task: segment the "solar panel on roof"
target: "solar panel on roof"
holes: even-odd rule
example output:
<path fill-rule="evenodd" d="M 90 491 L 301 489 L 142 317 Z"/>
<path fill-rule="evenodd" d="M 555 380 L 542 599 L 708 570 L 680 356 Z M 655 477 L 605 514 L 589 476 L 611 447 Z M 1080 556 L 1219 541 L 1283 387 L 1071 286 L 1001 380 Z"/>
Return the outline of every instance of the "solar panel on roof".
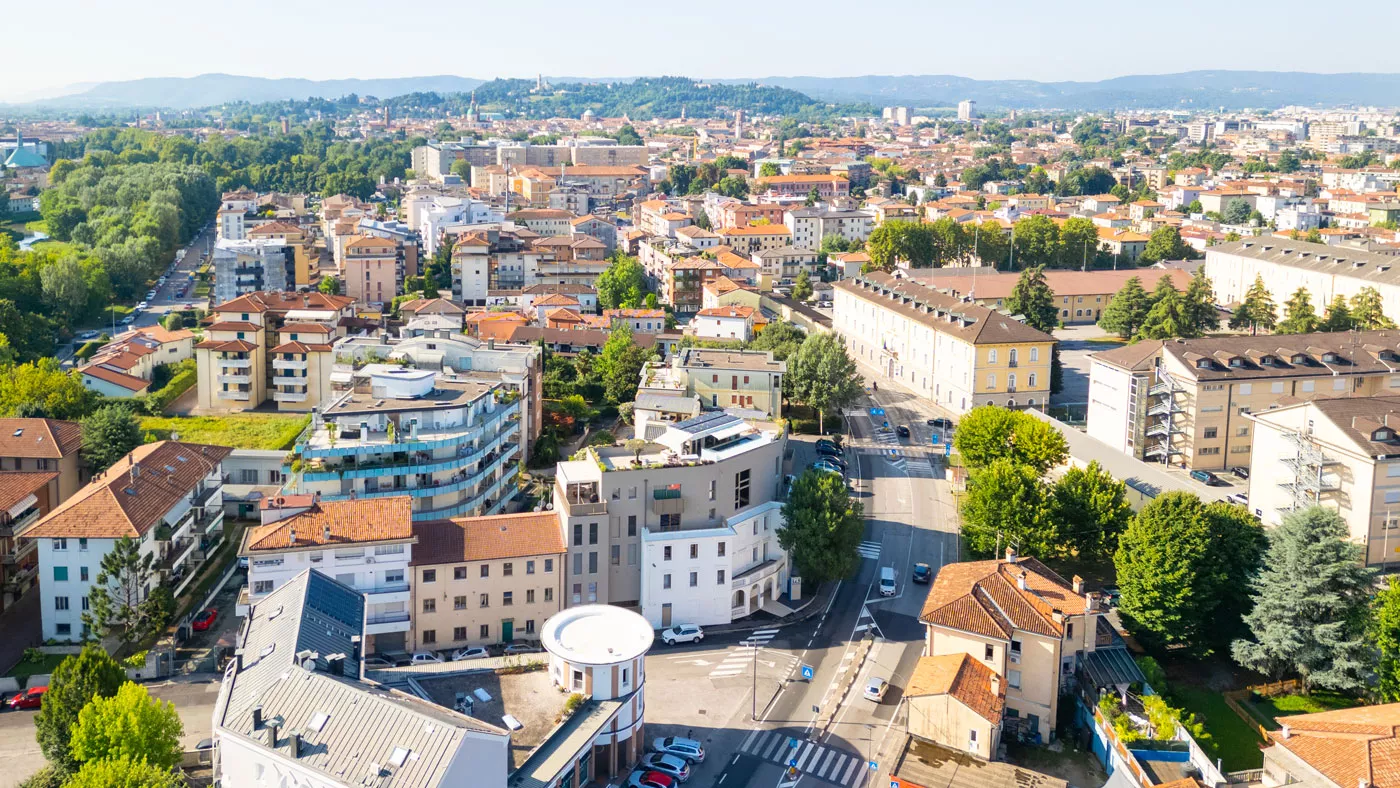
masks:
<path fill-rule="evenodd" d="M 359 594 L 338 585 L 318 573 L 312 572 L 309 578 L 307 594 L 307 606 L 315 610 L 321 612 L 346 626 L 353 632 L 357 632 L 363 623 L 363 599 Z"/>
<path fill-rule="evenodd" d="M 736 416 L 722 412 L 710 412 L 675 424 L 674 427 L 685 432 L 692 434 L 719 427 L 729 423 L 740 421 Z"/>

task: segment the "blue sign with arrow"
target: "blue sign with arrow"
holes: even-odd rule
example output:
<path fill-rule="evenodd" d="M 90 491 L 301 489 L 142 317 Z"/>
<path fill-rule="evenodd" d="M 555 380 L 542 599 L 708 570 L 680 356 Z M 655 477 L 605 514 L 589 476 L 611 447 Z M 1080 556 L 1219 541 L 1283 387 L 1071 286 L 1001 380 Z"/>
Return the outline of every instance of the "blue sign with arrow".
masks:
<path fill-rule="evenodd" d="M 804 679 L 809 680 L 814 677 L 814 670 L 812 666 L 803 664 L 801 668 L 801 674 Z"/>

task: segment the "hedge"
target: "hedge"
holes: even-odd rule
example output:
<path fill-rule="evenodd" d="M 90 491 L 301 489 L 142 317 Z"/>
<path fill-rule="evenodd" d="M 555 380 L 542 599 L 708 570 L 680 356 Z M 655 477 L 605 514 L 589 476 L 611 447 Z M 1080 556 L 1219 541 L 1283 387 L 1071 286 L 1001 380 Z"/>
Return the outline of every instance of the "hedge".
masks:
<path fill-rule="evenodd" d="M 160 415 L 167 406 L 193 386 L 197 382 L 198 372 L 196 368 L 186 368 L 176 374 L 158 391 L 148 395 L 146 399 L 146 411 L 153 415 Z"/>

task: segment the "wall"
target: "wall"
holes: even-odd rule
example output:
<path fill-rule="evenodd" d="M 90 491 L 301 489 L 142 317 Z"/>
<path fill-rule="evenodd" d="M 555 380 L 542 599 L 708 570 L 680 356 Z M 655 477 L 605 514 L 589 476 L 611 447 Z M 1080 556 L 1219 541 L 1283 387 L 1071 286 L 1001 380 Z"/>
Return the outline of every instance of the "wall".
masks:
<path fill-rule="evenodd" d="M 413 586 L 411 603 L 413 624 L 410 647 L 432 650 L 444 650 L 503 642 L 503 619 L 512 620 L 514 640 L 536 640 L 545 620 L 563 606 L 563 554 L 513 557 L 509 559 L 413 566 L 412 571 Z M 435 571 L 435 581 L 430 583 L 423 580 L 425 570 Z M 424 602 L 433 599 L 435 612 L 425 612 Z M 427 642 L 424 632 L 434 630 L 434 642 Z M 504 605 L 505 592 L 512 593 L 512 605 Z M 488 607 L 481 607 L 481 594 L 488 594 Z M 464 597 L 464 608 L 457 609 L 457 597 Z M 465 628 L 464 638 L 457 638 L 456 628 Z M 511 575 L 505 575 L 505 563 L 511 563 Z M 488 577 L 481 577 L 482 566 L 487 567 Z M 457 579 L 457 569 L 464 569 L 464 577 Z M 486 636 L 481 635 L 482 625 L 488 626 Z"/>
<path fill-rule="evenodd" d="M 908 703 L 908 732 L 912 735 L 972 754 L 989 761 L 994 757 L 999 735 L 999 726 L 994 725 L 947 694 L 910 697 Z M 976 731 L 977 740 L 974 745 L 970 740 L 971 731 Z"/>

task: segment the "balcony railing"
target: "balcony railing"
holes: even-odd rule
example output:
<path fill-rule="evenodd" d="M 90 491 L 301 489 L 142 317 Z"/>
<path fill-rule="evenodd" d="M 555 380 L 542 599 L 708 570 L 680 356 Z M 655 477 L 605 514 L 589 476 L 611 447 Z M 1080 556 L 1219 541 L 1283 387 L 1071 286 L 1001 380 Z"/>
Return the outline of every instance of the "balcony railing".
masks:
<path fill-rule="evenodd" d="M 409 619 L 409 613 L 405 611 L 381 613 L 367 615 L 365 623 L 370 625 L 407 622 Z"/>
<path fill-rule="evenodd" d="M 360 592 L 366 594 L 380 594 L 403 593 L 411 590 L 409 585 L 406 581 L 397 583 L 387 583 L 378 585 L 364 586 L 356 585 L 355 588 Z"/>
<path fill-rule="evenodd" d="M 279 376 L 272 377 L 272 384 L 276 386 L 292 386 L 306 388 L 310 378 L 297 376 Z"/>
<path fill-rule="evenodd" d="M 302 359 L 295 359 L 273 358 L 273 368 L 284 370 L 303 370 L 307 368 L 307 361 Z"/>
<path fill-rule="evenodd" d="M 246 391 L 217 391 L 217 398 L 222 399 L 240 401 L 250 401 L 250 392 Z"/>
<path fill-rule="evenodd" d="M 217 376 L 218 383 L 239 384 L 243 384 L 250 383 L 250 376 L 246 374 L 221 374 Z"/>
<path fill-rule="evenodd" d="M 299 392 L 289 391 L 275 391 L 272 398 L 277 402 L 302 402 L 308 399 L 308 394 L 303 391 Z"/>
<path fill-rule="evenodd" d="M 247 369 L 251 367 L 251 359 L 223 358 L 217 359 L 217 364 L 222 367 L 230 368 Z"/>

